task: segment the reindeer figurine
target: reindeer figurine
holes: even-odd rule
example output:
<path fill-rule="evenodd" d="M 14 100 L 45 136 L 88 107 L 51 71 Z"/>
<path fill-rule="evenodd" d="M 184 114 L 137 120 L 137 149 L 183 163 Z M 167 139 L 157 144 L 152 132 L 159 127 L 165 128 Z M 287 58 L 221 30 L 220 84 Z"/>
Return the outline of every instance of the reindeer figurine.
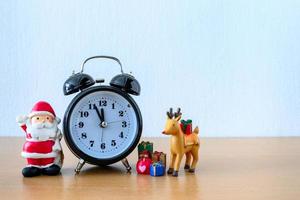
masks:
<path fill-rule="evenodd" d="M 176 177 L 178 176 L 178 172 L 182 158 L 185 153 L 186 157 L 186 161 L 185 164 L 184 169 L 194 174 L 196 165 L 198 161 L 198 152 L 200 147 L 198 135 L 199 131 L 198 127 L 195 128 L 191 134 L 187 135 L 183 132 L 179 123 L 182 113 L 180 113 L 180 107 L 174 115 L 171 107 L 170 110 L 167 114 L 167 120 L 164 131 L 162 133 L 166 135 L 171 135 L 170 142 L 171 146 L 170 150 L 171 152 L 170 161 L 170 165 L 167 173 L 172 175 Z"/>

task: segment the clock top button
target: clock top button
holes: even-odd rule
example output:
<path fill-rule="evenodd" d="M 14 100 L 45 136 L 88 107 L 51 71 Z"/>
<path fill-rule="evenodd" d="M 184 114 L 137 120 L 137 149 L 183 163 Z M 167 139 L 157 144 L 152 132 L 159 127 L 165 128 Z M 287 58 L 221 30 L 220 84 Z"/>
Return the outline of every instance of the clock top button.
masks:
<path fill-rule="evenodd" d="M 105 81 L 105 79 L 96 79 L 95 82 L 98 83 L 104 83 Z"/>

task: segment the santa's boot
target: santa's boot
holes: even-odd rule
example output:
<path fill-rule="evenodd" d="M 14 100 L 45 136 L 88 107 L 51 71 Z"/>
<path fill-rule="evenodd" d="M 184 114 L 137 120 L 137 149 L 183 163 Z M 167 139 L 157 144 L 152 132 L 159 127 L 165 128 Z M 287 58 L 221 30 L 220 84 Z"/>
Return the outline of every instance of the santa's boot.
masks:
<path fill-rule="evenodd" d="M 61 169 L 58 165 L 54 164 L 48 167 L 43 169 L 42 172 L 43 174 L 51 176 L 58 175 L 60 173 L 60 169 Z"/>
<path fill-rule="evenodd" d="M 24 169 L 23 167 L 22 173 L 24 177 L 32 177 L 39 176 L 41 173 L 41 169 L 36 167 L 25 167 Z"/>

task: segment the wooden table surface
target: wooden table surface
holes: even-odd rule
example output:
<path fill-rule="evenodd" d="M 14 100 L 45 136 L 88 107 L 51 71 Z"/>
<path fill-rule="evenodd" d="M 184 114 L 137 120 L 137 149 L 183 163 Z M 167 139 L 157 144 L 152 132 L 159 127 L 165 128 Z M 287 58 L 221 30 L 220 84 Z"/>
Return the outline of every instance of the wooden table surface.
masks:
<path fill-rule="evenodd" d="M 130 155 L 129 160 L 133 168 L 133 173 L 128 175 L 120 162 L 104 168 L 88 165 L 84 166 L 80 175 L 74 175 L 74 168 L 78 160 L 70 152 L 63 141 L 65 160 L 61 175 L 54 177 L 43 176 L 32 178 L 23 178 L 21 171 L 25 165 L 25 161 L 20 155 L 24 138 L 0 137 L 0 156 L 1 160 L 0 177 L 0 199 L 110 199 L 173 199 L 218 199 L 222 200 L 229 199 L 249 200 L 258 199 L 287 200 L 300 198 L 300 138 L 272 138 L 238 139 L 219 139 L 205 138 L 201 140 L 200 157 L 200 162 L 195 174 L 185 173 L 182 168 L 177 178 L 171 176 L 155 177 L 144 175 L 137 175 L 135 171 L 135 164 L 137 160 L 137 150 Z M 153 141 L 155 150 L 164 151 L 169 155 L 169 146 L 167 138 L 146 138 L 145 140 Z"/>

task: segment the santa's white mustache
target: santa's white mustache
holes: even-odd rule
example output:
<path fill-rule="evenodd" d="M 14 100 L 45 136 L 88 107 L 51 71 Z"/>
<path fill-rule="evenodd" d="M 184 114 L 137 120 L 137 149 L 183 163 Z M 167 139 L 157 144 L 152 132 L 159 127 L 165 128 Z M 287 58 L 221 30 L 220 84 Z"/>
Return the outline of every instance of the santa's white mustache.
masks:
<path fill-rule="evenodd" d="M 31 126 L 34 128 L 38 129 L 49 128 L 53 128 L 54 124 L 55 123 L 44 122 L 42 123 L 33 123 Z"/>

